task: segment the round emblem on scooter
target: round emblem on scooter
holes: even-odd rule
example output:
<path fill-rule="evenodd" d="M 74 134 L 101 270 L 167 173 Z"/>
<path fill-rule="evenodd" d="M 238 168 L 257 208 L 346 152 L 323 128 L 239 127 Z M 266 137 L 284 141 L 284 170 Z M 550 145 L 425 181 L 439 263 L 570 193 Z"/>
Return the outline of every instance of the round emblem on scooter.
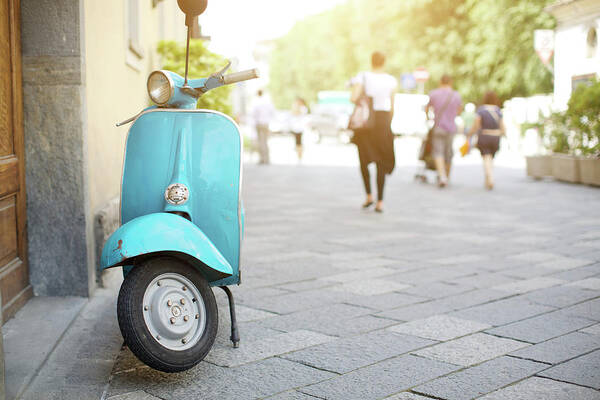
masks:
<path fill-rule="evenodd" d="M 175 183 L 168 186 L 165 192 L 165 200 L 169 203 L 175 205 L 181 205 L 187 202 L 189 196 L 189 192 L 188 188 L 184 185 L 179 183 Z"/>

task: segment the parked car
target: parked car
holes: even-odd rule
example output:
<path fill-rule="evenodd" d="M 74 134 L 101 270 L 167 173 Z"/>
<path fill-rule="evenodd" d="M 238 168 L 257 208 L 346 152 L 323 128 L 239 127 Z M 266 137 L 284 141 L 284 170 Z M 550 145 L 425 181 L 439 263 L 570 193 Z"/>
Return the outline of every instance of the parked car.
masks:
<path fill-rule="evenodd" d="M 322 91 L 318 93 L 318 102 L 312 106 L 308 123 L 308 128 L 318 135 L 319 141 L 324 137 L 333 137 L 343 142 L 347 142 L 351 134 L 347 129 L 348 121 L 353 109 L 353 105 L 350 100 L 350 92 L 342 91 Z"/>

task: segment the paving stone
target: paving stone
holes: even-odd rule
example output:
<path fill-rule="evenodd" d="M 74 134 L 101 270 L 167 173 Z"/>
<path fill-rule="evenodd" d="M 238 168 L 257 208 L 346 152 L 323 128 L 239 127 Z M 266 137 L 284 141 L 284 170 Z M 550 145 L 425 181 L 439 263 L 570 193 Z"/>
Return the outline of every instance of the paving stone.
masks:
<path fill-rule="evenodd" d="M 587 278 L 587 279 L 575 281 L 569 284 L 570 285 L 576 286 L 592 290 L 599 291 L 600 291 L 600 278 Z M 598 296 L 600 296 L 600 293 L 598 293 Z"/>
<path fill-rule="evenodd" d="M 600 292 L 595 291 L 576 286 L 566 285 L 561 285 L 530 292 L 520 297 L 536 303 L 556 307 L 565 307 L 600 296 Z"/>
<path fill-rule="evenodd" d="M 331 306 L 325 306 L 317 309 L 302 311 L 296 313 L 278 316 L 261 321 L 263 326 L 283 331 L 289 332 L 302 329 L 314 330 L 320 332 L 328 326 L 334 323 L 349 319 L 367 315 L 372 313 L 372 309 L 345 304 L 338 304 Z"/>
<path fill-rule="evenodd" d="M 131 392 L 126 394 L 121 395 L 113 396 L 107 399 L 108 400 L 161 400 L 157 397 L 153 396 L 142 390 L 138 390 L 140 391 Z"/>
<path fill-rule="evenodd" d="M 600 400 L 600 393 L 592 389 L 571 384 L 538 377 L 532 377 L 513 385 L 496 391 L 479 398 L 482 400 L 522 400 L 541 399 L 564 400 L 582 399 L 589 400 Z"/>
<path fill-rule="evenodd" d="M 457 317 L 486 323 L 495 326 L 499 326 L 548 312 L 553 311 L 555 308 L 542 305 L 534 304 L 519 297 L 511 297 L 513 298 L 504 299 L 480 305 L 454 312 L 450 315 Z"/>
<path fill-rule="evenodd" d="M 477 364 L 509 353 L 515 350 L 528 346 L 529 344 L 509 339 L 501 338 L 482 333 L 477 333 L 472 335 L 442 343 L 414 352 L 416 354 L 427 358 L 462 366 L 467 366 Z"/>
<path fill-rule="evenodd" d="M 484 273 L 479 273 L 472 275 L 462 277 L 449 280 L 448 282 L 451 283 L 459 284 L 476 288 L 486 288 L 498 285 L 499 284 L 505 284 L 513 282 L 517 280 L 517 278 L 508 277 L 503 274 L 499 273 L 493 273 L 488 272 Z"/>
<path fill-rule="evenodd" d="M 587 353 L 600 348 L 600 336 L 584 333 L 574 332 L 569 334 L 565 335 L 516 351 L 510 354 L 518 357 L 552 364 L 556 364 L 576 357 L 582 354 Z"/>
<path fill-rule="evenodd" d="M 531 361 L 518 359 L 509 357 L 501 357 L 476 366 L 445 376 L 424 384 L 413 389 L 414 392 L 438 398 L 458 400 L 465 400 L 475 398 L 532 375 L 544 369 L 547 365 Z"/>
<path fill-rule="evenodd" d="M 362 367 L 430 345 L 437 342 L 416 337 L 384 331 L 381 331 L 338 340 L 332 342 L 287 354 L 281 357 L 321 369 L 343 374 Z"/>
<path fill-rule="evenodd" d="M 515 294 L 524 293 L 543 288 L 559 285 L 566 282 L 555 278 L 545 277 L 536 277 L 538 278 L 533 278 L 495 286 L 491 287 L 495 290 L 504 291 Z"/>
<path fill-rule="evenodd" d="M 332 290 L 346 292 L 354 294 L 367 296 L 388 293 L 403 290 L 410 287 L 410 285 L 402 284 L 396 282 L 383 279 L 367 279 L 363 280 L 346 283 L 332 287 Z"/>
<path fill-rule="evenodd" d="M 420 320 L 416 320 L 388 328 L 390 331 L 402 333 L 440 341 L 445 341 L 476 332 L 492 327 L 490 325 L 464 319 L 443 315 L 437 315 Z"/>
<path fill-rule="evenodd" d="M 165 400 L 193 399 L 200 398 L 204 400 L 241 399 L 253 399 L 270 396 L 296 388 L 332 378 L 335 374 L 319 370 L 286 360 L 278 358 L 271 358 L 260 362 L 233 368 L 224 368 L 205 362 L 201 363 L 193 369 L 177 374 L 166 374 L 147 368 L 137 369 L 120 374 L 114 375 L 107 393 L 107 397 L 143 389 L 148 393 Z"/>
<path fill-rule="evenodd" d="M 480 254 L 464 254 L 464 255 L 449 257 L 438 259 L 432 260 L 433 262 L 445 265 L 455 265 L 468 263 L 479 262 L 485 262 L 489 258 Z"/>
<path fill-rule="evenodd" d="M 340 259 L 333 259 L 332 264 L 335 268 L 340 268 L 347 271 L 353 271 L 358 272 L 364 270 L 373 270 L 381 268 L 379 267 L 391 268 L 393 264 L 398 262 L 395 260 L 386 258 L 378 257 L 367 257 L 369 258 L 350 259 L 346 258 Z M 413 266 L 416 268 L 417 266 Z M 393 268 L 395 270 L 397 268 Z"/>
<path fill-rule="evenodd" d="M 565 271 L 557 272 L 549 276 L 568 281 L 572 281 L 583 280 L 583 279 L 600 275 L 600 263 L 591 265 L 577 268 Z"/>
<path fill-rule="evenodd" d="M 591 319 L 596 321 L 600 321 L 600 298 L 595 299 L 587 301 L 563 309 L 564 313 L 570 314 L 581 317 Z"/>
<path fill-rule="evenodd" d="M 311 325 L 312 330 L 323 333 L 327 335 L 341 337 L 346 337 L 353 335 L 360 334 L 382 329 L 397 324 L 399 321 L 367 315 L 343 319 L 331 319 L 329 323 L 317 325 Z"/>
<path fill-rule="evenodd" d="M 596 335 L 600 335 L 600 324 L 596 324 L 584 329 L 579 330 L 581 331 L 579 332 L 584 332 L 584 333 Z"/>
<path fill-rule="evenodd" d="M 294 390 L 295 391 L 288 391 L 274 396 L 268 397 L 265 399 L 274 400 L 312 400 L 316 399 L 312 396 L 310 396 Z"/>
<path fill-rule="evenodd" d="M 600 349 L 593 352 L 555 366 L 540 373 L 538 375 L 553 379 L 590 387 L 600 390 Z"/>
<path fill-rule="evenodd" d="M 584 266 L 592 264 L 593 260 L 582 259 L 565 257 L 559 257 L 561 258 L 554 259 L 537 264 L 542 267 L 551 269 L 560 270 L 566 270 Z"/>
<path fill-rule="evenodd" d="M 234 295 L 236 304 L 252 304 L 256 302 L 265 298 L 275 296 L 287 294 L 292 293 L 288 290 L 284 290 L 280 288 L 269 287 L 263 288 L 256 288 L 248 289 L 246 286 L 242 285 L 239 289 L 235 291 Z"/>
<path fill-rule="evenodd" d="M 387 397 L 386 400 L 428 400 L 432 399 L 430 397 L 426 397 L 412 393 L 408 392 L 404 392 L 390 397 Z"/>
<path fill-rule="evenodd" d="M 401 290 L 405 293 L 423 296 L 427 296 L 431 298 L 443 298 L 467 292 L 473 291 L 475 288 L 465 285 L 442 282 L 435 282 L 431 283 L 426 283 L 417 285 Z"/>
<path fill-rule="evenodd" d="M 419 296 L 393 292 L 391 293 L 386 293 L 378 295 L 368 296 L 354 296 L 346 301 L 346 303 L 370 308 L 376 310 L 385 310 L 395 308 L 406 305 L 427 301 L 427 298 Z"/>
<path fill-rule="evenodd" d="M 250 340 L 246 341 L 237 349 L 230 346 L 226 347 L 213 348 L 206 357 L 207 361 L 221 366 L 230 367 L 236 366 L 286 353 L 335 340 L 333 337 L 314 332 L 302 330 L 280 334 L 257 340 Z"/>
<path fill-rule="evenodd" d="M 397 393 L 410 387 L 456 370 L 457 366 L 407 355 L 390 359 L 334 378 L 329 380 L 299 389 L 301 392 L 321 398 L 347 400 L 362 400 L 379 399 Z M 374 386 L 373 382 L 378 382 Z"/>
<path fill-rule="evenodd" d="M 448 312 L 454 309 L 449 305 L 440 300 L 439 300 L 420 303 L 385 311 L 375 314 L 377 316 L 384 318 L 388 318 L 400 321 L 410 321 Z"/>
<path fill-rule="evenodd" d="M 318 289 L 309 291 L 289 293 L 277 296 L 272 296 L 265 298 L 255 298 L 244 300 L 244 305 L 257 309 L 280 314 L 286 314 L 294 312 L 316 308 L 343 302 L 352 297 L 349 293 L 340 291 L 324 290 Z"/>
<path fill-rule="evenodd" d="M 560 257 L 560 255 L 547 252 L 528 251 L 530 252 L 526 252 L 508 257 L 508 260 L 512 260 L 523 261 L 530 263 L 538 263 L 555 259 Z"/>
<path fill-rule="evenodd" d="M 329 282 L 334 282 L 345 283 L 370 279 L 377 277 L 382 276 L 393 274 L 397 272 L 395 269 L 383 267 L 375 267 L 377 268 L 366 269 L 341 273 L 339 274 L 331 275 L 321 278 L 321 280 Z"/>
<path fill-rule="evenodd" d="M 510 296 L 510 294 L 501 291 L 497 291 L 490 289 L 478 289 L 452 295 L 439 300 L 454 310 L 459 310 L 477 305 L 488 303 L 488 302 L 501 299 Z"/>
<path fill-rule="evenodd" d="M 309 280 L 301 281 L 284 284 L 278 286 L 286 291 L 299 292 L 311 290 L 328 290 L 328 288 L 334 285 L 334 283 L 325 281 L 318 279 L 311 279 Z"/>
<path fill-rule="evenodd" d="M 71 399 L 99 398 L 102 394 L 110 377 L 114 362 L 121 348 L 123 340 L 118 328 L 117 319 L 115 313 L 115 303 L 118 287 L 108 289 L 97 289 L 95 296 L 88 301 L 43 364 L 37 374 L 19 398 L 26 399 L 62 400 Z"/>
<path fill-rule="evenodd" d="M 567 313 L 563 309 L 506 325 L 488 330 L 491 334 L 515 339 L 532 343 L 538 343 L 583 328 L 593 325 L 594 321 Z"/>
<path fill-rule="evenodd" d="M 402 283 L 407 283 L 413 285 L 427 285 L 436 282 L 448 280 L 449 281 L 455 278 L 473 274 L 470 268 L 466 270 L 457 266 L 436 266 L 434 267 L 420 269 L 397 273 L 386 277 L 386 279 L 390 279 Z"/>
<path fill-rule="evenodd" d="M 259 320 L 271 317 L 278 314 L 272 313 L 255 309 L 241 305 L 238 305 L 235 307 L 236 311 L 237 322 L 247 322 Z M 227 315 L 228 309 L 228 308 L 222 310 L 225 312 L 221 312 L 220 315 Z"/>
<path fill-rule="evenodd" d="M 517 267 L 511 268 L 504 268 L 499 271 L 498 270 L 498 274 L 513 278 L 522 279 L 529 279 L 541 276 L 545 276 L 549 275 L 554 278 L 560 279 L 560 277 L 553 275 L 556 271 L 537 265 L 522 265 Z"/>

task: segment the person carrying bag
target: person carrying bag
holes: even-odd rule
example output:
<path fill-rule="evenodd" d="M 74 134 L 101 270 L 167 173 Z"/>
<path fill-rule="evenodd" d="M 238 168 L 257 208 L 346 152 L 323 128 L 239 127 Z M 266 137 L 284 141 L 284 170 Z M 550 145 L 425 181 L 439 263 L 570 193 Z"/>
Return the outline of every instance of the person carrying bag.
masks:
<path fill-rule="evenodd" d="M 348 126 L 354 133 L 352 142 L 357 145 L 359 157 L 361 173 L 367 196 L 362 208 L 367 208 L 374 204 L 371 188 L 370 176 L 368 167 L 369 163 L 375 163 L 377 167 L 377 185 L 378 197 L 375 212 L 383 212 L 383 196 L 385 176 L 393 171 L 395 165 L 394 140 L 391 128 L 391 124 L 393 113 L 394 98 L 397 82 L 396 78 L 384 72 L 385 57 L 382 53 L 376 52 L 371 56 L 372 67 L 371 71 L 362 72 L 350 82 L 354 85 L 351 99 L 356 105 Z"/>

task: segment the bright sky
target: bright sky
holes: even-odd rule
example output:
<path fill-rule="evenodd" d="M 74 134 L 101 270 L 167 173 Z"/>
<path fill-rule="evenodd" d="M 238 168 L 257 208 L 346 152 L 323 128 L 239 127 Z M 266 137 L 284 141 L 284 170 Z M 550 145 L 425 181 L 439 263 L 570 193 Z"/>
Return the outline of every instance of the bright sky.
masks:
<path fill-rule="evenodd" d="M 310 15 L 322 12 L 338 4 L 346 2 L 348 0 L 209 0 L 206 12 L 200 17 L 203 33 L 211 36 L 211 49 L 225 55 L 243 57 L 246 52 L 251 51 L 257 41 L 279 37 L 288 32 L 296 22 Z"/>

